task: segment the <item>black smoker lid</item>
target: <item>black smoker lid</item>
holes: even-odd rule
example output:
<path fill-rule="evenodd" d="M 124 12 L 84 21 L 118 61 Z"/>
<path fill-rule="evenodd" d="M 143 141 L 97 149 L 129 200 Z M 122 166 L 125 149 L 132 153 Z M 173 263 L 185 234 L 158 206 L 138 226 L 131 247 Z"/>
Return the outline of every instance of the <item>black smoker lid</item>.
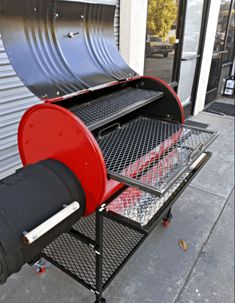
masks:
<path fill-rule="evenodd" d="M 115 10 L 115 6 L 111 5 L 84 3 L 72 0 L 0 0 L 0 30 L 6 51 L 13 67 L 18 75 L 26 86 L 36 95 L 42 99 L 53 98 L 76 92 L 82 90 L 133 77 L 137 74 L 125 63 L 118 50 L 115 43 L 113 25 Z"/>

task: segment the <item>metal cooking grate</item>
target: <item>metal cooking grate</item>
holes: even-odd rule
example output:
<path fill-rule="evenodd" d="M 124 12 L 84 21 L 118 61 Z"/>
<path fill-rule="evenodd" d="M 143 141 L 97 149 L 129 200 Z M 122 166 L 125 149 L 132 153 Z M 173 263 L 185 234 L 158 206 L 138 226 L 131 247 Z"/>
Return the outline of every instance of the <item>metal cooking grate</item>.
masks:
<path fill-rule="evenodd" d="M 202 153 L 209 144 L 213 141 L 217 134 L 213 132 L 194 128 L 178 124 L 161 121 L 148 118 L 141 117 L 128 123 L 99 139 L 98 142 L 103 153 L 107 168 L 110 177 L 128 185 L 136 186 L 146 191 L 157 195 L 161 195 L 176 181 L 179 176 L 183 174 L 197 156 Z"/>
<path fill-rule="evenodd" d="M 82 120 L 91 130 L 98 127 L 102 125 L 106 122 L 113 121 L 114 117 L 117 118 L 129 112 L 134 108 L 138 108 L 150 102 L 163 96 L 163 93 L 158 91 L 142 89 L 133 88 L 129 87 L 129 88 L 106 95 L 84 104 L 71 107 L 68 109 L 72 112 Z"/>
<path fill-rule="evenodd" d="M 221 114 L 231 116 L 235 116 L 235 105 L 231 104 L 228 104 L 219 102 L 215 102 L 213 103 L 207 107 L 204 111 L 217 114 Z"/>
<path fill-rule="evenodd" d="M 92 248 L 67 234 L 63 234 L 43 250 L 44 257 L 69 273 L 76 278 L 83 281 L 95 290 L 96 289 L 95 268 L 95 253 Z M 114 221 L 104 217 L 103 252 L 103 274 L 102 281 L 104 287 L 109 282 L 113 275 L 145 236 L 142 234 L 118 223 Z M 91 216 L 92 220 L 84 221 L 81 230 L 78 224 L 75 224 L 74 229 L 76 229 L 82 233 L 86 233 L 86 230 L 92 231 L 95 224 L 95 216 Z"/>

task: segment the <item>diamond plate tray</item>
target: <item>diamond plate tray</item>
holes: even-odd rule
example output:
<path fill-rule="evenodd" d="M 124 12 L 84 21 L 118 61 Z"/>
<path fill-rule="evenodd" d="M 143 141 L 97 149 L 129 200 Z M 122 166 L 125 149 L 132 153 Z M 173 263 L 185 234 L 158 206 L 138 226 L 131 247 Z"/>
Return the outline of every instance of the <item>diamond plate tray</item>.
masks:
<path fill-rule="evenodd" d="M 156 195 L 141 191 L 139 188 L 130 187 L 121 194 L 115 199 L 106 207 L 106 211 L 112 211 L 112 212 L 122 216 L 135 222 L 140 224 L 142 227 L 146 226 L 157 213 L 182 184 L 187 177 L 191 174 L 189 172 L 182 175 L 179 179 L 166 193 L 161 196 L 163 197 L 157 197 Z"/>

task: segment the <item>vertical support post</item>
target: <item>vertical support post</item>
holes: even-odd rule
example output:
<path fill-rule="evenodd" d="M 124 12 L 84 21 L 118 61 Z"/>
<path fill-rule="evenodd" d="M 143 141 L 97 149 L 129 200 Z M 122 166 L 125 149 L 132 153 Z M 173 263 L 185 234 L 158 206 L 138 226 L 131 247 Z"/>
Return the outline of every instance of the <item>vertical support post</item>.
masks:
<path fill-rule="evenodd" d="M 95 249 L 96 255 L 96 299 L 95 303 L 103 303 L 107 301 L 102 297 L 103 289 L 102 284 L 103 264 L 103 217 L 102 213 L 99 207 L 96 211 L 96 245 Z"/>
<path fill-rule="evenodd" d="M 145 52 L 146 36 L 147 12 L 148 0 L 126 0 L 120 2 L 120 51 L 122 55 L 126 61 L 138 74 L 143 75 L 144 71 Z"/>
<path fill-rule="evenodd" d="M 202 52 L 201 65 L 199 77 L 197 85 L 197 90 L 195 94 L 195 106 L 193 115 L 195 115 L 201 111 L 202 111 L 205 105 L 206 94 L 207 92 L 207 87 L 209 79 L 210 70 L 212 59 L 214 44 L 218 21 L 221 1 L 212 1 L 208 11 L 208 17 L 207 26 L 205 30 L 204 42 L 204 46 Z"/>

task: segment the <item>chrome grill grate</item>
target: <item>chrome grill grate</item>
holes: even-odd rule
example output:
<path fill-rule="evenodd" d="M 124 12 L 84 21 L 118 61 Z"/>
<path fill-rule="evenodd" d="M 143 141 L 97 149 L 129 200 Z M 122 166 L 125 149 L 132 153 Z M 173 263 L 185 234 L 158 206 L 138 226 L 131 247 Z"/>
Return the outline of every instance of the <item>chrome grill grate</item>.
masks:
<path fill-rule="evenodd" d="M 213 141 L 217 134 L 211 131 L 198 129 L 178 124 L 141 117 L 128 123 L 99 139 L 98 142 L 103 153 L 107 168 L 110 177 L 128 185 L 136 186 L 146 191 L 156 195 L 161 195 L 169 189 L 186 170 L 197 156 L 202 153 L 209 144 Z"/>
<path fill-rule="evenodd" d="M 130 86 L 129 88 L 106 95 L 84 104 L 73 106 L 68 109 L 81 119 L 89 128 L 91 130 L 102 125 L 104 121 L 106 122 L 114 120 L 113 119 L 117 114 L 117 118 L 129 112 L 134 108 L 138 108 L 149 103 L 150 102 L 163 96 L 162 92 L 152 90 L 132 88 Z"/>

